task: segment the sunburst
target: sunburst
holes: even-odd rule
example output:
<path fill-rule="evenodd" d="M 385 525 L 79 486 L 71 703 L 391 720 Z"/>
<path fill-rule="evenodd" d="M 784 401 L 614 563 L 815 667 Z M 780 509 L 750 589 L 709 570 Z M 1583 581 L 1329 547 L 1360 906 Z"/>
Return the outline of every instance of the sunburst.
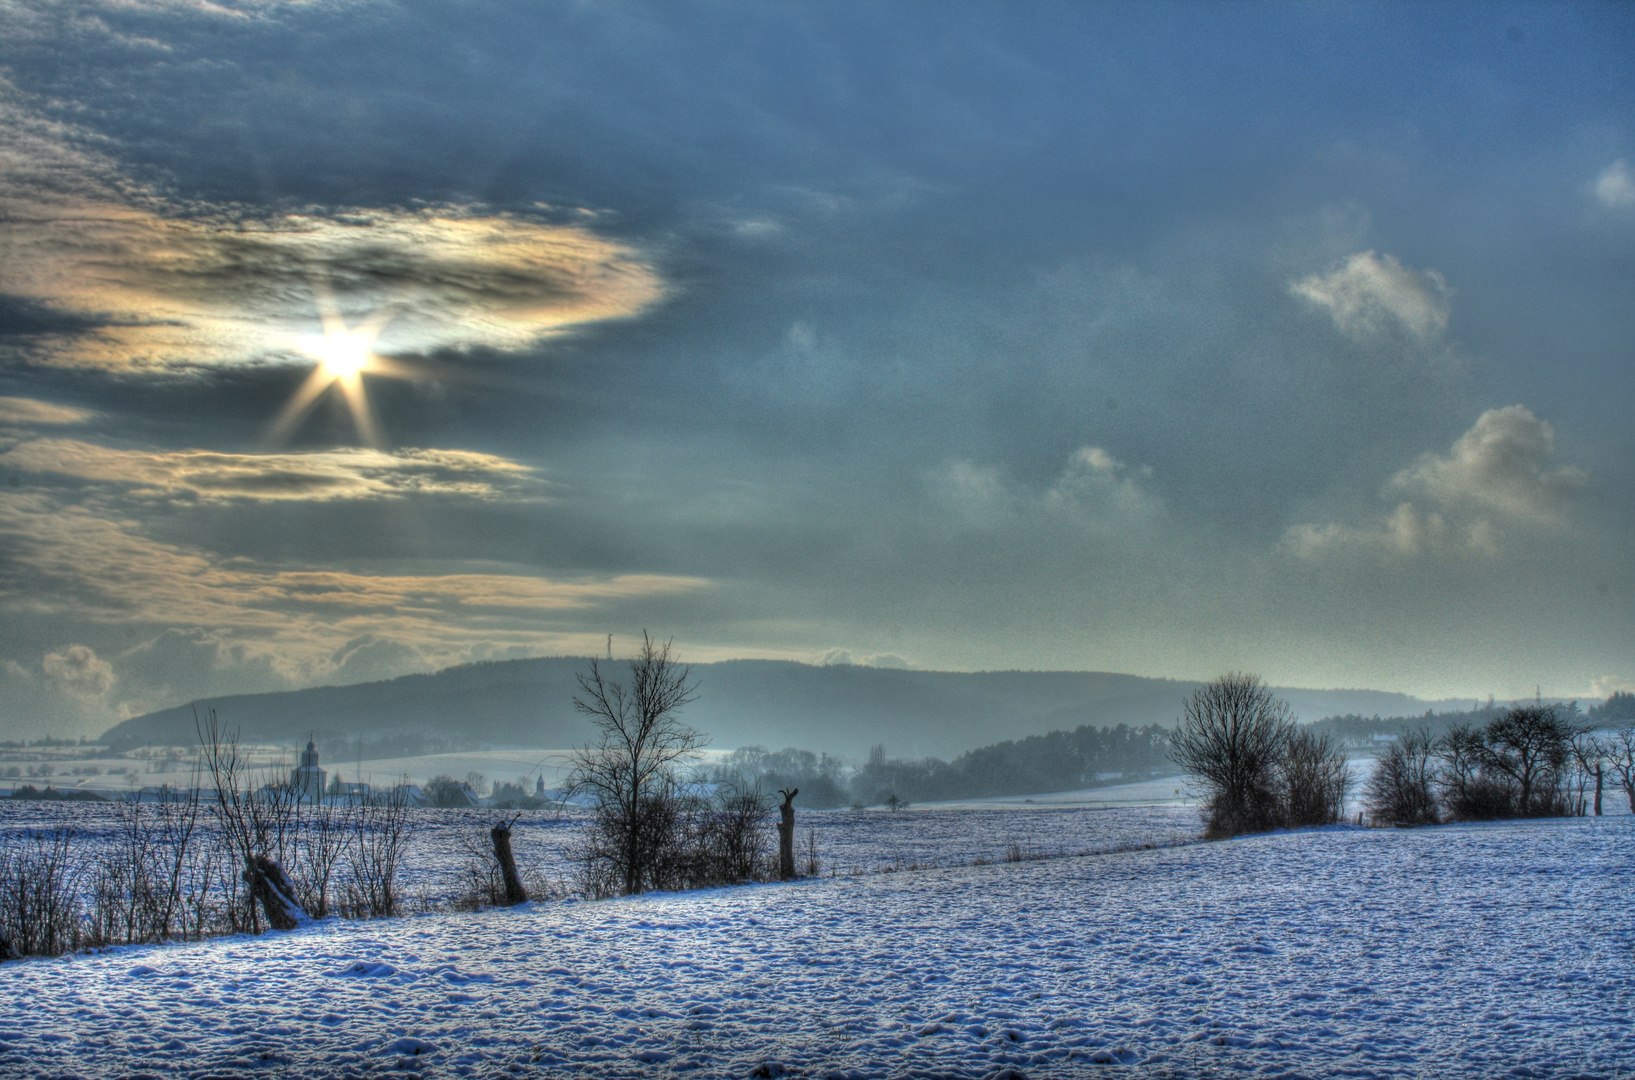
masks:
<path fill-rule="evenodd" d="M 314 275 L 312 287 L 322 326 L 321 334 L 306 336 L 300 343 L 301 350 L 316 360 L 316 366 L 275 420 L 268 438 L 275 445 L 285 442 L 328 389 L 335 387 L 343 395 L 361 440 L 371 447 L 382 448 L 383 442 L 378 422 L 366 394 L 364 375 L 406 378 L 410 373 L 398 363 L 375 352 L 375 342 L 400 305 L 391 303 L 380 306 L 355 326 L 348 327 L 331 290 L 323 279 Z"/>

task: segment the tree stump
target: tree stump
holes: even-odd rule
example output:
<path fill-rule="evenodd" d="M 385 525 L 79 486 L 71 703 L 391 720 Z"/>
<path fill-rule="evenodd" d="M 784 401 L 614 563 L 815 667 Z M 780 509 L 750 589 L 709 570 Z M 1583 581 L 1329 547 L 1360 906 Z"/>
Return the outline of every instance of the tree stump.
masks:
<path fill-rule="evenodd" d="M 793 800 L 798 793 L 798 788 L 789 790 L 779 789 L 779 793 L 785 797 L 780 809 L 781 821 L 777 826 L 779 837 L 779 872 L 780 880 L 792 880 L 796 875 L 794 852 L 794 824 L 795 818 Z"/>
<path fill-rule="evenodd" d="M 283 868 L 273 859 L 265 855 L 256 855 L 248 861 L 242 878 L 251 888 L 252 894 L 260 903 L 270 926 L 281 931 L 293 930 L 311 920 L 296 900 L 293 886 Z"/>
<path fill-rule="evenodd" d="M 510 907 L 524 902 L 529 898 L 517 870 L 511 843 L 511 825 L 508 823 L 492 826 L 491 835 L 495 856 L 501 870 L 505 893 L 505 904 Z"/>

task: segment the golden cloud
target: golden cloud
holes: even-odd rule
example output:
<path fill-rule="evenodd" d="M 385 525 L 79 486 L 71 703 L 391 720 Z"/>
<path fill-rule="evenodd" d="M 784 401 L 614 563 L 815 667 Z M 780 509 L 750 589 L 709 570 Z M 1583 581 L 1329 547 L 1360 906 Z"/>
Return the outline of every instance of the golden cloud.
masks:
<path fill-rule="evenodd" d="M 133 521 L 113 519 L 91 508 L 62 505 L 41 491 L 0 495 L 0 547 L 12 572 L 0 577 L 0 608 L 95 622 L 210 627 L 315 649 L 327 649 L 366 633 L 436 650 L 530 644 L 568 629 L 544 621 L 549 615 L 705 590 L 713 584 L 702 578 L 644 574 L 611 575 L 566 579 L 514 573 L 372 574 L 344 571 L 276 568 L 151 539 Z"/>
<path fill-rule="evenodd" d="M 69 425 L 83 423 L 94 415 L 89 410 L 57 405 L 32 399 L 0 396 L 0 426 L 36 427 Z"/>
<path fill-rule="evenodd" d="M 29 299 L 82 325 L 39 337 L 34 355 L 56 364 L 137 370 L 264 361 L 301 357 L 320 328 L 318 292 L 329 292 L 348 324 L 392 312 L 374 347 L 381 354 L 419 354 L 447 348 L 517 349 L 575 325 L 636 314 L 661 298 L 664 290 L 653 268 L 631 248 L 598 235 L 585 222 L 556 223 L 469 206 L 442 205 L 405 208 L 313 208 L 299 213 L 259 214 L 237 207 L 165 199 L 123 180 L 113 162 L 86 148 L 84 135 L 43 120 L 0 83 L 0 285 L 0 292 Z"/>
<path fill-rule="evenodd" d="M 218 500 L 225 499 L 322 501 L 402 497 L 411 494 L 491 498 L 527 498 L 542 483 L 531 468 L 498 456 L 462 450 L 406 449 L 389 452 L 363 448 L 339 448 L 317 452 L 240 454 L 196 450 L 158 451 L 116 449 L 76 440 L 41 438 L 22 443 L 0 454 L 0 466 L 25 474 L 60 476 L 93 483 L 118 485 L 136 496 Z"/>

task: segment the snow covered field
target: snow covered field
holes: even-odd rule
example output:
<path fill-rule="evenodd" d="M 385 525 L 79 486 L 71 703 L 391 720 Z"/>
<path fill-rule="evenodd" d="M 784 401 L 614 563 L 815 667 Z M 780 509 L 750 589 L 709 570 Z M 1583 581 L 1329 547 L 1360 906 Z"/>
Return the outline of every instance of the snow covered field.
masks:
<path fill-rule="evenodd" d="M 0 1075 L 350 1076 L 402 1070 L 425 1076 L 990 1075 L 1010 1067 L 1030 1076 L 1635 1076 L 1635 818 L 1622 816 L 1407 830 L 1334 830 L 1058 860 L 943 869 L 368 923 L 331 922 L 295 932 L 0 966 Z"/>
<path fill-rule="evenodd" d="M 914 866 L 954 866 L 980 861 L 1001 861 L 1013 846 L 1024 855 L 1095 852 L 1171 844 L 1195 838 L 1200 830 L 1198 810 L 1190 807 L 1005 806 L 959 809 L 933 805 L 900 811 L 802 811 L 797 817 L 797 845 L 804 860 L 810 829 L 824 874 L 848 874 Z M 403 864 L 401 888 L 408 897 L 447 901 L 464 889 L 462 869 L 470 857 L 463 838 L 486 845 L 488 828 L 497 820 L 510 820 L 511 811 L 420 809 L 412 811 L 415 830 Z M 84 857 L 117 833 L 117 810 L 106 804 L 0 801 L 0 836 L 70 826 L 78 833 L 75 850 Z M 515 854 L 524 872 L 539 871 L 561 892 L 573 879 L 571 852 L 584 817 L 548 810 L 523 813 L 513 828 Z M 201 817 L 205 828 L 215 828 L 208 809 Z M 775 840 L 769 823 L 767 830 L 769 848 Z"/>

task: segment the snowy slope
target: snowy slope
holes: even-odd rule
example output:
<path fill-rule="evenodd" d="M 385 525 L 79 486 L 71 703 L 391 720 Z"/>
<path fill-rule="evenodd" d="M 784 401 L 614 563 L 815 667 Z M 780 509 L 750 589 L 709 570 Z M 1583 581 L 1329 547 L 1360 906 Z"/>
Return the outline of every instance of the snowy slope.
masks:
<path fill-rule="evenodd" d="M 289 934 L 0 966 L 0 1075 L 344 1076 L 408 1069 L 422 1076 L 585 1076 L 916 1075 L 984 1076 L 1010 1066 L 1030 1076 L 1119 1076 L 1635 1076 L 1635 817 L 1398 830 L 1329 830 L 1123 854 L 948 869 L 361 924 L 330 923 Z"/>

